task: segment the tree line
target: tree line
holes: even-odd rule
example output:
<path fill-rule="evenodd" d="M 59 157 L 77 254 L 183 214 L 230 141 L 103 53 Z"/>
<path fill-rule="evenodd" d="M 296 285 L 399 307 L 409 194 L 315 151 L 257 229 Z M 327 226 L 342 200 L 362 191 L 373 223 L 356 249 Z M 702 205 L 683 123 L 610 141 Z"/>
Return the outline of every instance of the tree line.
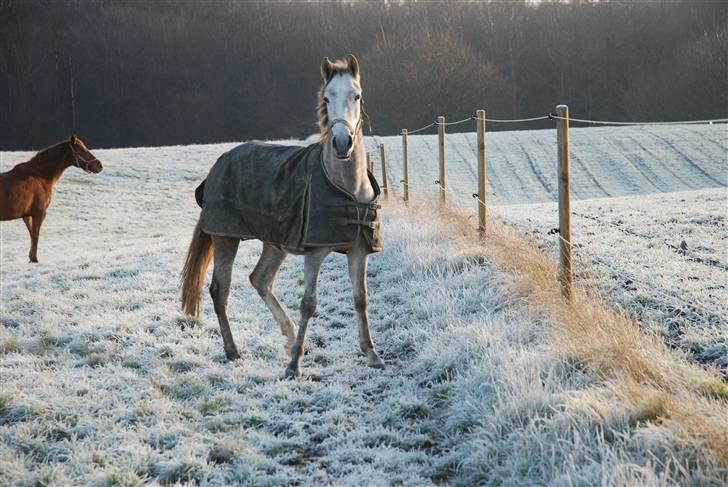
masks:
<path fill-rule="evenodd" d="M 366 106 L 374 132 L 383 136 L 427 124 L 439 113 L 458 120 L 484 107 L 492 118 L 514 118 L 546 114 L 557 103 L 569 103 L 573 116 L 614 120 L 671 120 L 728 117 L 728 3 L 719 1 L 649 2 L 437 2 L 183 1 L 160 0 L 139 2 L 0 0 L 0 149 L 37 149 L 76 132 L 93 148 L 202 143 L 263 138 L 304 137 L 316 132 L 315 107 L 321 58 L 354 53 L 360 59 Z M 488 130 L 551 127 L 550 123 L 492 127 Z"/>

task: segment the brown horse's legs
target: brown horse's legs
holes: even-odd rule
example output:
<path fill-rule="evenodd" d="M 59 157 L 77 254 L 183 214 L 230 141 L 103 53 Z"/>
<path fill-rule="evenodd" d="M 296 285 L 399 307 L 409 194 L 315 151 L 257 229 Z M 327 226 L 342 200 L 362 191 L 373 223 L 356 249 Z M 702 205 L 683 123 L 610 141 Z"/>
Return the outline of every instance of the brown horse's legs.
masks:
<path fill-rule="evenodd" d="M 32 231 L 32 217 L 30 216 L 25 216 L 24 218 L 23 216 L 23 220 L 29 233 L 29 235 Z"/>
<path fill-rule="evenodd" d="M 30 231 L 31 241 L 31 246 L 29 254 L 29 259 L 31 263 L 38 263 L 37 254 L 38 242 L 39 238 L 40 230 L 42 224 L 44 220 L 45 214 L 41 213 L 33 216 L 32 219 Z M 26 225 L 28 224 L 26 221 Z"/>
<path fill-rule="evenodd" d="M 308 323 L 315 311 L 317 302 L 316 288 L 321 264 L 330 251 L 328 248 L 319 248 L 305 253 L 304 258 L 304 284 L 305 286 L 304 295 L 301 301 L 301 319 L 296 340 L 291 353 L 291 360 L 285 372 L 284 377 L 289 378 L 298 377 L 302 375 L 301 368 L 301 362 L 303 354 L 303 345 Z"/>
<path fill-rule="evenodd" d="M 287 342 L 285 346 L 286 351 L 290 354 L 296 337 L 296 326 L 280 303 L 275 293 L 275 283 L 279 269 L 282 264 L 287 257 L 287 253 L 269 244 L 263 244 L 263 250 L 260 258 L 254 270 L 250 276 L 250 281 L 273 315 L 280 328 L 283 335 L 287 337 Z"/>
<path fill-rule="evenodd" d="M 214 309 L 218 318 L 226 356 L 230 360 L 234 360 L 240 358 L 230 328 L 227 316 L 227 311 L 228 299 L 230 291 L 233 265 L 238 248 L 240 240 L 236 238 L 220 237 L 213 237 L 214 251 L 214 268 L 212 280 L 210 287 L 210 292 L 214 305 Z"/>

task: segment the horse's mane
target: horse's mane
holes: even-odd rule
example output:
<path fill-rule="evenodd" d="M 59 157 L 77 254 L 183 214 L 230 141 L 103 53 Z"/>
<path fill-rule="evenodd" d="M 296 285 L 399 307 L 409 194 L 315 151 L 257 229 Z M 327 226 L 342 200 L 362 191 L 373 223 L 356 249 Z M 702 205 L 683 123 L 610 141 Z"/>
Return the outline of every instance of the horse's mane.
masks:
<path fill-rule="evenodd" d="M 70 143 L 70 139 L 66 139 L 40 150 L 27 161 L 22 163 L 17 164 L 14 168 L 19 170 L 24 169 L 31 170 L 38 170 L 44 167 L 45 163 L 51 160 L 55 161 L 58 157 L 53 157 L 57 150 Z"/>
<path fill-rule="evenodd" d="M 321 140 L 328 135 L 330 130 L 329 119 L 326 104 L 324 101 L 324 92 L 329 82 L 337 75 L 349 73 L 351 75 L 353 68 L 350 64 L 350 59 L 348 57 L 336 61 L 330 65 L 331 69 L 328 78 L 321 87 L 318 93 L 317 113 L 318 119 L 318 123 L 320 130 Z"/>

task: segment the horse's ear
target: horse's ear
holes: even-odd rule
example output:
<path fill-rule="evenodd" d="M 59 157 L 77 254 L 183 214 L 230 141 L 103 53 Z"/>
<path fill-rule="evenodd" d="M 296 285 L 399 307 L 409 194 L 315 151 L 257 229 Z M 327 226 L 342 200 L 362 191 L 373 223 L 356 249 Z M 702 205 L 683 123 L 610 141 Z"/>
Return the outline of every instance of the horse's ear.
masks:
<path fill-rule="evenodd" d="M 356 57 L 352 54 L 348 54 L 346 58 L 348 62 L 349 70 L 353 77 L 358 78 L 359 78 L 359 69 L 360 71 L 359 63 Z"/>
<path fill-rule="evenodd" d="M 333 65 L 327 56 L 322 60 L 321 69 L 321 74 L 324 80 L 324 81 L 328 82 L 333 74 Z"/>
<path fill-rule="evenodd" d="M 77 138 L 75 134 L 70 136 L 69 141 L 72 144 L 76 144 L 77 142 Z"/>

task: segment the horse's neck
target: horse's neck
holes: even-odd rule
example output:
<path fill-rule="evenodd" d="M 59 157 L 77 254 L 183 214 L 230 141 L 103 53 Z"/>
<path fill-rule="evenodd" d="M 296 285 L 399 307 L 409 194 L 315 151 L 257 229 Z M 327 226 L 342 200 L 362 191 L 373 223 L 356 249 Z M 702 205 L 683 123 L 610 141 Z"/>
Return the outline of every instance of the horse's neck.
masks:
<path fill-rule="evenodd" d="M 59 180 L 63 173 L 72 163 L 70 155 L 70 151 L 67 145 L 62 144 L 42 152 L 38 154 L 32 159 L 28 163 L 36 172 L 41 177 L 47 180 L 53 184 Z"/>
<path fill-rule="evenodd" d="M 351 159 L 343 161 L 336 158 L 332 143 L 330 136 L 324 138 L 323 143 L 323 159 L 328 175 L 333 179 L 335 183 L 342 187 L 354 195 L 358 202 L 369 202 L 374 198 L 375 194 L 368 177 L 367 170 L 366 156 L 362 133 L 361 132 L 355 136 Z"/>

